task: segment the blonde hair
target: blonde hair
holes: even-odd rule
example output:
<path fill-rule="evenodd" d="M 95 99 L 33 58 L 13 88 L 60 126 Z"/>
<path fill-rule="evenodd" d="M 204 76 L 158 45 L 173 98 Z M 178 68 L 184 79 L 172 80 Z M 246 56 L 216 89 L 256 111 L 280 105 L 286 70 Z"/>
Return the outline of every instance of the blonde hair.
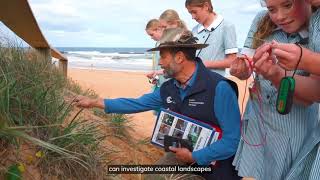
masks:
<path fill-rule="evenodd" d="M 208 3 L 209 7 L 209 12 L 213 12 L 213 7 L 211 1 L 212 0 L 186 0 L 185 3 L 185 7 L 189 6 L 202 7 L 206 4 L 204 3 Z"/>
<path fill-rule="evenodd" d="M 254 35 L 253 38 L 252 48 L 256 49 L 257 48 L 263 44 L 263 41 L 261 41 L 271 35 L 274 30 L 275 30 L 277 26 L 276 25 L 271 19 L 269 15 L 270 14 L 266 14 L 260 21 L 257 27 L 257 30 Z"/>
<path fill-rule="evenodd" d="M 185 24 L 180 18 L 178 14 L 175 10 L 171 9 L 167 9 L 169 10 L 166 10 L 160 15 L 159 19 L 162 20 L 163 20 L 170 24 L 177 23 L 179 29 L 180 28 L 187 29 L 187 28 Z"/>
<path fill-rule="evenodd" d="M 160 24 L 158 19 L 152 19 L 150 20 L 149 20 L 146 26 L 145 30 L 147 30 L 153 28 L 157 28 Z"/>

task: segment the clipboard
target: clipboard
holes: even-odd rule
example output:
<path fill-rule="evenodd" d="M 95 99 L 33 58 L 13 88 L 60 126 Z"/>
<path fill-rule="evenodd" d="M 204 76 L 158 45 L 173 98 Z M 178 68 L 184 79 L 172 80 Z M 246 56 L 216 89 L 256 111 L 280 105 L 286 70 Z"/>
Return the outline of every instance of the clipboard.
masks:
<path fill-rule="evenodd" d="M 222 137 L 222 133 L 221 129 L 217 127 L 213 127 L 205 123 L 177 113 L 172 111 L 161 108 L 158 114 L 155 126 L 152 135 L 151 139 L 151 143 L 157 146 L 164 148 L 166 143 L 164 142 L 165 136 L 171 136 L 175 138 L 182 139 L 185 141 L 189 141 L 192 147 L 193 151 L 196 151 L 202 149 L 207 146 L 215 142 Z"/>

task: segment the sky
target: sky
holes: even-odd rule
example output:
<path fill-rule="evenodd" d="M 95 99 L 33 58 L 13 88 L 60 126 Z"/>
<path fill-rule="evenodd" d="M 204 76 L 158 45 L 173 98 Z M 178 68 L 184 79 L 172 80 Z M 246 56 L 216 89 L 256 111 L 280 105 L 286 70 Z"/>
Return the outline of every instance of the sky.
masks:
<path fill-rule="evenodd" d="M 184 6 L 184 0 L 87 0 L 28 0 L 39 25 L 48 42 L 55 47 L 153 47 L 155 42 L 148 37 L 145 31 L 145 26 L 148 21 L 153 18 L 158 18 L 161 13 L 167 9 L 174 9 L 179 13 L 180 17 L 187 25 L 190 30 L 197 24 L 192 18 Z M 244 40 L 246 36 L 252 20 L 257 13 L 262 9 L 258 0 L 212 0 L 214 11 L 223 16 L 227 21 L 231 22 L 235 25 L 237 34 L 237 43 L 239 47 L 242 47 Z"/>

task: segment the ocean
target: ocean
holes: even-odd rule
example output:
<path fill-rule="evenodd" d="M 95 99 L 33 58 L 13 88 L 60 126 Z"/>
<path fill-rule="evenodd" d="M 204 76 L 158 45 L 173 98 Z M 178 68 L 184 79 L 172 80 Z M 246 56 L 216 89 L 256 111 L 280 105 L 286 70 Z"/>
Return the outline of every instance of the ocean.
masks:
<path fill-rule="evenodd" d="M 102 48 L 70 47 L 61 47 L 57 49 L 65 55 L 68 59 L 68 67 L 72 68 L 87 69 L 107 70 L 126 71 L 142 71 L 144 72 L 152 70 L 152 52 L 146 52 L 147 48 Z"/>

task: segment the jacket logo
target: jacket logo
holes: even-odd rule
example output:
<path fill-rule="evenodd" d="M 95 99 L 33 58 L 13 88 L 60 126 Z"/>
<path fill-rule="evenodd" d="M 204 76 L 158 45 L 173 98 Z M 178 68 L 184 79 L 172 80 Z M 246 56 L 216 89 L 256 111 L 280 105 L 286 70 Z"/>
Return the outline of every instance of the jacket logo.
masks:
<path fill-rule="evenodd" d="M 171 96 L 170 96 L 166 98 L 166 102 L 169 104 L 174 103 Z"/>

